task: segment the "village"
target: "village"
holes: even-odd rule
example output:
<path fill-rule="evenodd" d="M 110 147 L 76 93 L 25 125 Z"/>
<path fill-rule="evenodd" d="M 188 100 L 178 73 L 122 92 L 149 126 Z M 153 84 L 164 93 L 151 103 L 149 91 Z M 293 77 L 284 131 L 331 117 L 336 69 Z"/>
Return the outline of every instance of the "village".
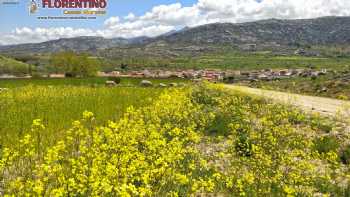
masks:
<path fill-rule="evenodd" d="M 326 69 L 319 70 L 311 69 L 287 69 L 279 70 L 267 69 L 256 71 L 247 71 L 231 70 L 225 71 L 212 69 L 198 70 L 177 70 L 173 71 L 157 70 L 147 70 L 123 72 L 115 71 L 107 73 L 105 72 L 99 72 L 97 76 L 104 77 L 119 77 L 142 78 L 181 78 L 195 80 L 206 80 L 212 82 L 221 82 L 223 81 L 232 83 L 236 82 L 247 81 L 268 81 L 284 79 L 296 77 L 309 77 L 316 78 L 320 76 L 325 75 L 330 71 Z M 51 75 L 51 77 L 55 77 L 55 75 Z"/>
<path fill-rule="evenodd" d="M 315 79 L 320 76 L 325 75 L 332 70 L 323 69 L 319 70 L 313 69 L 268 69 L 252 71 L 226 70 L 211 69 L 195 70 L 191 69 L 187 70 L 150 70 L 146 69 L 137 71 L 136 70 L 128 71 L 97 72 L 97 77 L 108 77 L 131 78 L 157 79 L 176 78 L 181 78 L 196 81 L 222 82 L 229 83 L 246 82 L 269 81 L 300 77 L 310 77 Z M 54 74 L 44 75 L 40 77 L 47 78 L 63 78 L 67 77 L 65 74 L 61 73 L 59 74 Z M 11 75 L 0 75 L 0 79 L 23 78 L 33 78 L 29 75 L 18 77 Z"/>

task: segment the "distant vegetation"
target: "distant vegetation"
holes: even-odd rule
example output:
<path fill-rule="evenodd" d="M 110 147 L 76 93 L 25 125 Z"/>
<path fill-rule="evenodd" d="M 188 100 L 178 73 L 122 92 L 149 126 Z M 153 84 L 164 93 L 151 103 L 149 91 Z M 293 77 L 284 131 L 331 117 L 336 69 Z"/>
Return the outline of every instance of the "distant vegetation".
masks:
<path fill-rule="evenodd" d="M 318 68 L 341 69 L 345 66 L 350 64 L 350 58 L 344 57 L 345 58 L 329 57 L 308 57 L 296 55 L 280 55 L 274 54 L 268 51 L 264 52 L 258 52 L 244 53 L 230 50 L 228 51 L 217 53 L 208 53 L 193 57 L 187 56 L 171 57 L 167 58 L 155 57 L 131 56 L 128 58 L 113 58 L 109 60 L 110 65 L 114 65 L 114 68 L 121 69 L 121 65 L 126 65 L 126 69 L 141 69 L 145 68 L 154 69 L 205 69 L 250 70 L 257 70 L 269 68 L 274 69 L 299 68 Z"/>
<path fill-rule="evenodd" d="M 87 77 L 96 76 L 98 71 L 100 67 L 100 63 L 98 59 L 96 58 L 91 57 L 87 54 L 77 54 L 73 52 L 60 52 L 62 53 L 52 54 L 51 56 L 50 65 L 56 73 L 65 73 L 66 77 L 76 77 L 78 76 L 83 77 Z"/>
<path fill-rule="evenodd" d="M 106 71 L 104 72 L 119 71 L 124 72 L 132 70 L 153 69 L 211 69 L 234 70 L 258 70 L 270 68 L 273 69 L 299 68 L 317 68 L 315 69 L 325 68 L 339 70 L 350 64 L 350 57 L 324 56 L 309 57 L 297 55 L 287 55 L 275 54 L 270 51 L 250 52 L 241 52 L 226 48 L 218 52 L 207 52 L 193 56 L 183 55 L 175 57 L 162 57 L 154 54 L 147 56 L 129 54 L 123 57 L 112 57 L 94 56 L 83 53 L 63 52 L 49 55 L 33 56 L 11 56 L 19 61 L 3 57 L 2 62 L 6 62 L 6 66 L 0 66 L 0 73 L 11 73 L 16 75 L 25 74 L 31 74 L 35 76 L 53 73 L 64 73 L 69 77 L 81 76 L 84 77 L 95 76 L 98 71 Z"/>
<path fill-rule="evenodd" d="M 30 85 L 37 86 L 85 86 L 96 87 L 105 86 L 105 82 L 112 79 L 105 77 L 88 77 L 86 78 L 52 78 L 46 79 L 48 78 L 30 79 L 0 79 L 0 88 L 13 88 L 26 86 Z M 159 83 L 163 83 L 167 84 L 172 83 L 188 83 L 189 81 L 185 79 L 177 78 L 171 78 L 167 79 L 146 79 L 150 81 L 155 85 L 158 85 Z M 119 86 L 138 86 L 144 78 L 120 78 Z"/>
<path fill-rule="evenodd" d="M 29 74 L 32 70 L 30 69 L 34 69 L 34 66 L 18 61 L 13 59 L 2 56 L 0 56 L 0 75 L 4 74 L 17 75 L 22 75 Z"/>

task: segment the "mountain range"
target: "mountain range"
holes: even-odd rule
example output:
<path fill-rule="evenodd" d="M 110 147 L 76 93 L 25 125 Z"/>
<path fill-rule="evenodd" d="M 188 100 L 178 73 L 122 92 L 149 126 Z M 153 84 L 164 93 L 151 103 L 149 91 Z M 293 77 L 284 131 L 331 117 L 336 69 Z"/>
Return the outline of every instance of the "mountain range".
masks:
<path fill-rule="evenodd" d="M 164 48 L 182 48 L 198 50 L 198 47 L 219 46 L 229 46 L 241 48 L 246 45 L 252 45 L 257 48 L 291 47 L 313 45 L 345 45 L 350 44 L 350 17 L 324 17 L 320 18 L 310 19 L 286 20 L 274 19 L 243 23 L 216 23 L 193 27 L 187 27 L 178 31 L 172 31 L 162 35 L 152 38 L 146 37 L 130 38 L 132 39 L 118 38 L 108 39 L 100 37 L 85 37 L 67 38 L 49 41 L 41 43 L 24 44 L 5 46 L 0 46 L 0 53 L 14 53 L 18 54 L 27 53 L 51 53 L 66 50 L 94 52 L 114 48 L 140 48 L 160 46 Z"/>

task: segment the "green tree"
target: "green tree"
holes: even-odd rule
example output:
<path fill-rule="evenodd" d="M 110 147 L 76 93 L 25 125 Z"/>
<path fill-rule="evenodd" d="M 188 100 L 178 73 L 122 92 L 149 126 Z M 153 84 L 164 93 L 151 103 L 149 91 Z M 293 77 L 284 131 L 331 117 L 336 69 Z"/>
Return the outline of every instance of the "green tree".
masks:
<path fill-rule="evenodd" d="M 63 72 L 68 76 L 73 77 L 81 76 L 82 77 L 86 77 L 95 76 L 100 66 L 100 63 L 97 58 L 90 57 L 88 54 L 78 54 L 68 51 L 70 52 L 62 52 L 52 55 L 51 60 L 51 65 L 54 70 L 56 73 Z"/>

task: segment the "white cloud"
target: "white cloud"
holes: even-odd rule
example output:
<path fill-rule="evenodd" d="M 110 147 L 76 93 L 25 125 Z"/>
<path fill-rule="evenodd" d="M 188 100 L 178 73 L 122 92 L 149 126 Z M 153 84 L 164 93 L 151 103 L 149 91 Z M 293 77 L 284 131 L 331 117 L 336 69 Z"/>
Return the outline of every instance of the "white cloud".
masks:
<path fill-rule="evenodd" d="M 68 38 L 80 36 L 93 36 L 97 34 L 93 31 L 89 29 L 75 29 L 70 27 L 48 28 L 37 28 L 33 29 L 26 27 L 22 27 L 24 28 L 17 28 L 9 34 L 6 34 L 0 37 L 0 43 L 4 45 L 7 44 L 28 43 L 26 42 L 34 43 L 57 39 L 62 38 Z"/>
<path fill-rule="evenodd" d="M 126 20 L 127 20 L 131 21 L 135 19 L 136 17 L 133 13 L 129 13 L 128 15 L 123 18 Z"/>
<path fill-rule="evenodd" d="M 115 16 L 117 17 L 111 17 L 104 22 L 104 24 L 107 28 L 113 26 L 117 25 L 118 24 L 120 20 L 119 17 Z"/>
<path fill-rule="evenodd" d="M 99 30 L 85 29 L 59 28 L 40 28 L 32 29 L 24 27 L 18 28 L 12 32 L 0 37 L 0 44 L 9 44 L 29 42 L 37 42 L 64 37 L 70 37 L 86 35 L 109 37 L 124 37 L 128 38 L 138 36 L 156 36 L 184 26 L 194 26 L 216 22 L 244 22 L 272 18 L 290 19 L 311 18 L 334 15 L 341 16 L 350 16 L 350 0 L 262 0 L 259 2 L 255 0 L 198 0 L 198 2 L 189 7 L 185 7 L 178 3 L 166 5 L 160 5 L 153 8 L 141 16 L 137 16 L 131 13 L 121 18 L 118 16 L 111 17 L 104 22 L 104 28 Z"/>

